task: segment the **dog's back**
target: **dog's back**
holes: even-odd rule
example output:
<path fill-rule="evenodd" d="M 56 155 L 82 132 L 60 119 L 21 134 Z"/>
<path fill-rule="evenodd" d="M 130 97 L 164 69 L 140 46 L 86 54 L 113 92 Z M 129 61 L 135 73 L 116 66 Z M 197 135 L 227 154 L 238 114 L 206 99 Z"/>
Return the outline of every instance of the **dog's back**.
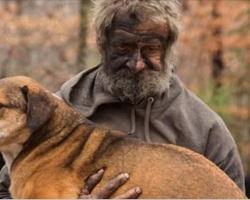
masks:
<path fill-rule="evenodd" d="M 114 144 L 112 146 L 108 151 L 104 153 L 103 157 L 100 161 L 101 164 L 105 163 L 106 165 L 112 167 L 107 167 L 106 174 L 107 180 L 120 172 L 130 172 L 131 178 L 129 184 L 124 186 L 119 193 L 124 192 L 132 187 L 138 186 L 142 188 L 143 192 L 140 198 L 155 199 L 161 199 L 165 198 L 176 199 L 190 199 L 199 198 L 211 199 L 240 198 L 245 198 L 241 191 L 231 179 L 215 165 L 200 155 L 183 148 L 172 145 L 161 145 L 153 144 L 149 145 L 142 142 L 127 140 L 129 141 L 121 141 Z"/>
<path fill-rule="evenodd" d="M 20 181 L 14 181 L 18 185 L 11 191 L 17 194 L 17 197 L 28 198 L 71 198 L 77 198 L 81 188 L 84 186 L 84 180 L 89 176 L 101 168 L 105 168 L 105 174 L 103 179 L 96 189 L 97 190 L 108 180 L 120 173 L 127 172 L 131 175 L 128 182 L 117 191 L 115 195 L 120 194 L 134 187 L 138 186 L 142 188 L 143 192 L 140 198 L 153 199 L 162 199 L 166 198 L 183 199 L 203 198 L 208 199 L 236 199 L 245 198 L 242 192 L 231 179 L 212 163 L 200 155 L 189 150 L 172 145 L 147 144 L 139 140 L 114 136 L 104 129 L 96 128 L 90 133 L 80 152 L 77 143 L 73 149 L 69 142 L 68 146 L 63 146 L 54 153 L 43 155 L 42 162 L 28 160 L 13 170 L 13 179 L 16 180 L 15 174 L 19 176 L 22 172 L 29 168 L 30 178 L 25 179 L 25 187 L 20 187 Z M 78 145 L 83 144 L 78 139 Z M 74 152 L 74 159 L 72 159 L 72 152 Z M 85 135 L 79 132 L 83 137 Z"/>
<path fill-rule="evenodd" d="M 141 198 L 178 198 L 205 198 L 209 199 L 216 198 L 223 199 L 227 198 L 234 199 L 245 198 L 244 194 L 229 177 L 212 163 L 202 156 L 187 149 L 171 145 L 150 144 L 134 139 L 114 135 L 107 129 L 89 123 L 79 114 L 60 100 L 42 88 L 34 81 L 24 77 L 0 80 L 0 127 L 1 131 L 0 148 L 5 155 L 13 150 L 11 144 L 19 144 L 16 152 L 14 161 L 8 158 L 8 162 L 11 167 L 11 186 L 10 190 L 13 198 L 31 198 L 35 199 L 42 198 L 73 199 L 78 197 L 80 189 L 84 187 L 86 178 L 101 168 L 105 168 L 105 174 L 103 179 L 96 189 L 102 186 L 106 181 L 122 172 L 130 173 L 130 180 L 115 193 L 120 194 L 135 186 L 141 187 L 143 191 Z"/>

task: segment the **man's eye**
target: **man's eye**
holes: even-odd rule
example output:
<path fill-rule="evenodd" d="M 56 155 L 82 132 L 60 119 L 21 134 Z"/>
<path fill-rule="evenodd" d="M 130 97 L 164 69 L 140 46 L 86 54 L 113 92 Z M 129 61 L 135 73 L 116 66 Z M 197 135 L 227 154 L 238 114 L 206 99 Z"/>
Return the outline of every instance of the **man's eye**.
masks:
<path fill-rule="evenodd" d="M 148 46 L 144 48 L 144 51 L 149 54 L 153 54 L 157 53 L 161 51 L 161 47 L 159 46 Z"/>
<path fill-rule="evenodd" d="M 129 48 L 130 47 L 126 44 L 117 44 L 119 45 L 114 45 L 114 50 L 118 53 L 119 53 L 123 54 L 128 52 Z"/>

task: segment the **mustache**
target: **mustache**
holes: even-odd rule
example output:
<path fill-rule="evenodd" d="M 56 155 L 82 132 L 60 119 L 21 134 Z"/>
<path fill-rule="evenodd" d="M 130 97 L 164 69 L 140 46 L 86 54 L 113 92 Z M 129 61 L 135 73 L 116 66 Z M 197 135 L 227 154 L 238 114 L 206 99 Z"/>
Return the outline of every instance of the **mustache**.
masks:
<path fill-rule="evenodd" d="M 112 71 L 109 73 L 116 74 L 114 73 L 119 73 L 121 71 L 125 71 L 129 74 L 131 74 L 132 73 L 127 65 L 127 63 L 133 58 L 118 58 L 114 60 L 116 61 L 109 62 L 105 62 L 104 64 L 107 72 Z M 142 60 L 144 61 L 146 67 L 141 71 L 143 72 L 145 70 L 152 70 L 154 69 L 153 64 L 149 59 L 146 58 Z M 137 60 L 133 60 L 133 61 L 136 65 L 137 61 Z"/>

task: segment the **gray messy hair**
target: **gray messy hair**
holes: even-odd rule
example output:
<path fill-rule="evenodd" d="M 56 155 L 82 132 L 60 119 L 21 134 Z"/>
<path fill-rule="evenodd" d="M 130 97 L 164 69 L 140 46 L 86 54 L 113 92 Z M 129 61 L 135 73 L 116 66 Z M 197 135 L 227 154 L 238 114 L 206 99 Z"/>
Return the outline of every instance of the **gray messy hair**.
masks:
<path fill-rule="evenodd" d="M 101 54 L 104 55 L 104 48 L 107 40 L 106 35 L 107 31 L 111 28 L 113 20 L 118 13 L 122 11 L 128 11 L 132 12 L 137 15 L 143 15 L 157 23 L 163 19 L 165 19 L 169 30 L 167 37 L 168 37 L 168 47 L 171 47 L 176 41 L 178 37 L 180 30 L 180 4 L 178 0 L 91 0 L 94 4 L 94 20 L 98 47 Z"/>

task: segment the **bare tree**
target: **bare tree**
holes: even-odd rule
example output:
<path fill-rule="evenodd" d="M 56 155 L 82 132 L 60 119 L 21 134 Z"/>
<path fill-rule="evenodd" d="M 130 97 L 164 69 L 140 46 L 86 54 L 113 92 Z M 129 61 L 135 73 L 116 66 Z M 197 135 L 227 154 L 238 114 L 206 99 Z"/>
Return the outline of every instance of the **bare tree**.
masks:
<path fill-rule="evenodd" d="M 189 8 L 188 1 L 184 0 L 182 2 L 181 0 L 182 8 L 183 12 L 185 12 L 189 10 Z"/>
<path fill-rule="evenodd" d="M 88 17 L 87 17 L 89 5 L 90 5 L 90 1 L 88 0 L 80 0 L 80 21 L 79 38 L 79 46 L 77 60 L 77 71 L 80 71 L 85 67 L 86 61 L 85 62 L 86 56 L 86 47 L 87 33 L 87 29 Z"/>
<path fill-rule="evenodd" d="M 215 25 L 212 30 L 212 36 L 216 43 L 216 47 L 215 51 L 212 52 L 211 59 L 213 68 L 212 69 L 212 73 L 215 83 L 216 88 L 219 88 L 221 85 L 221 77 L 222 73 L 225 68 L 225 66 L 223 58 L 223 53 L 222 34 L 222 28 L 220 23 L 219 23 Z M 215 0 L 213 1 L 212 20 L 214 20 L 216 24 L 216 20 L 217 22 L 220 17 L 221 19 L 221 15 L 218 8 L 219 6 L 220 0 Z"/>

